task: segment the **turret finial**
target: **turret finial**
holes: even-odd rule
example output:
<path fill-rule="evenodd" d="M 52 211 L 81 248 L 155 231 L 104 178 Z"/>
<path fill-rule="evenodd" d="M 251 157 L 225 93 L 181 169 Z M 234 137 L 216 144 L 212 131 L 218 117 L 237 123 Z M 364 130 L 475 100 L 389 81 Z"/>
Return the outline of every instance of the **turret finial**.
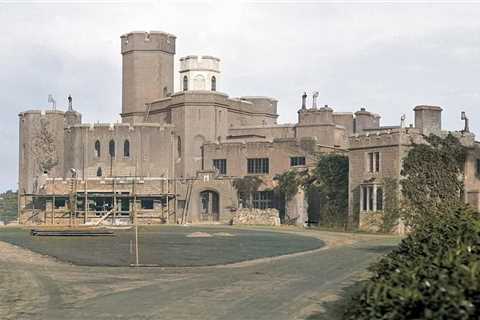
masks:
<path fill-rule="evenodd" d="M 69 93 L 68 100 L 68 111 L 73 111 L 73 99 L 71 95 Z"/>
<path fill-rule="evenodd" d="M 400 125 L 401 128 L 404 128 L 405 126 L 406 115 L 404 114 L 403 114 L 400 119 L 401 120 Z"/>
<path fill-rule="evenodd" d="M 471 132 L 469 130 L 469 120 L 467 116 L 466 117 L 466 112 L 462 111 L 461 114 L 461 121 L 462 119 L 465 123 L 465 126 L 463 132 L 463 133 L 467 133 Z"/>
<path fill-rule="evenodd" d="M 319 92 L 317 91 L 315 91 L 312 96 L 312 107 L 313 109 L 317 109 L 317 101 L 319 94 Z"/>

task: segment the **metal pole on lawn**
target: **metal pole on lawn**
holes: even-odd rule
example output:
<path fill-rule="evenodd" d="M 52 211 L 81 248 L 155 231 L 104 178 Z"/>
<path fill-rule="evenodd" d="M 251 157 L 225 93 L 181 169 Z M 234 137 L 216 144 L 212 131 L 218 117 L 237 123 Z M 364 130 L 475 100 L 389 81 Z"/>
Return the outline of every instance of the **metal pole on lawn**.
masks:
<path fill-rule="evenodd" d="M 133 204 L 133 210 L 135 229 L 135 266 L 139 267 L 139 258 L 138 239 L 138 225 L 136 207 L 137 198 L 136 195 L 136 190 L 135 185 L 136 187 L 136 182 L 137 172 L 136 172 L 138 164 L 138 160 L 137 159 L 137 164 L 135 168 L 135 174 L 133 184 L 133 195 L 134 199 Z"/>
<path fill-rule="evenodd" d="M 138 224 L 135 224 L 135 252 L 136 266 L 140 265 L 139 264 L 139 258 L 138 241 Z"/>

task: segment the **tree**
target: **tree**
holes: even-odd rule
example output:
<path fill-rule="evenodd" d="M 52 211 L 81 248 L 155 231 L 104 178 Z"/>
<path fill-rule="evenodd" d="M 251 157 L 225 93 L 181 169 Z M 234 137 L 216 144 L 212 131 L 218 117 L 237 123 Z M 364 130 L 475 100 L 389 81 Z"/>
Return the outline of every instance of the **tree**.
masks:
<path fill-rule="evenodd" d="M 251 208 L 252 206 L 252 196 L 254 192 L 256 192 L 262 183 L 262 179 L 257 176 L 246 176 L 242 178 L 236 178 L 233 182 L 233 186 L 237 189 L 239 201 L 241 202 L 244 207 Z"/>
<path fill-rule="evenodd" d="M 14 192 L 10 190 L 7 191 L 3 193 L 0 193 L 0 221 L 8 222 L 16 219 L 17 217 L 17 192 Z"/>

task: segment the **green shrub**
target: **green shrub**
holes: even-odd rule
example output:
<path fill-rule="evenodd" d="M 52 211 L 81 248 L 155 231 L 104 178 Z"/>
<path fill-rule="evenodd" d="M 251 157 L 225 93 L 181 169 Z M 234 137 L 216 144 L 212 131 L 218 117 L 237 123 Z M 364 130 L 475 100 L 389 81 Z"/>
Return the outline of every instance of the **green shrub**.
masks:
<path fill-rule="evenodd" d="M 345 316 L 347 320 L 402 319 L 433 319 L 437 320 L 448 319 L 480 319 L 480 216 L 464 207 L 448 209 L 439 215 L 442 219 L 432 219 L 419 226 L 414 232 L 401 242 L 400 246 L 370 268 L 374 275 L 366 284 L 363 290 L 348 308 Z"/>
<path fill-rule="evenodd" d="M 14 192 L 10 190 L 3 193 L 0 193 L 0 221 L 7 222 L 14 221 L 17 217 L 17 192 Z"/>

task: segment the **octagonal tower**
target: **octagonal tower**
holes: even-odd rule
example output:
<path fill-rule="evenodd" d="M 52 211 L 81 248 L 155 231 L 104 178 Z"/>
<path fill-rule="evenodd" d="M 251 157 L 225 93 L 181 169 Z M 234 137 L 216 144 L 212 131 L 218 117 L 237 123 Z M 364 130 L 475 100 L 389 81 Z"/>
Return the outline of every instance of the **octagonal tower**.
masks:
<path fill-rule="evenodd" d="M 190 91 L 194 90 L 209 91 L 217 91 L 218 87 L 220 71 L 219 67 L 220 59 L 210 56 L 200 56 L 190 55 L 180 59 L 180 87 L 181 91 Z"/>

